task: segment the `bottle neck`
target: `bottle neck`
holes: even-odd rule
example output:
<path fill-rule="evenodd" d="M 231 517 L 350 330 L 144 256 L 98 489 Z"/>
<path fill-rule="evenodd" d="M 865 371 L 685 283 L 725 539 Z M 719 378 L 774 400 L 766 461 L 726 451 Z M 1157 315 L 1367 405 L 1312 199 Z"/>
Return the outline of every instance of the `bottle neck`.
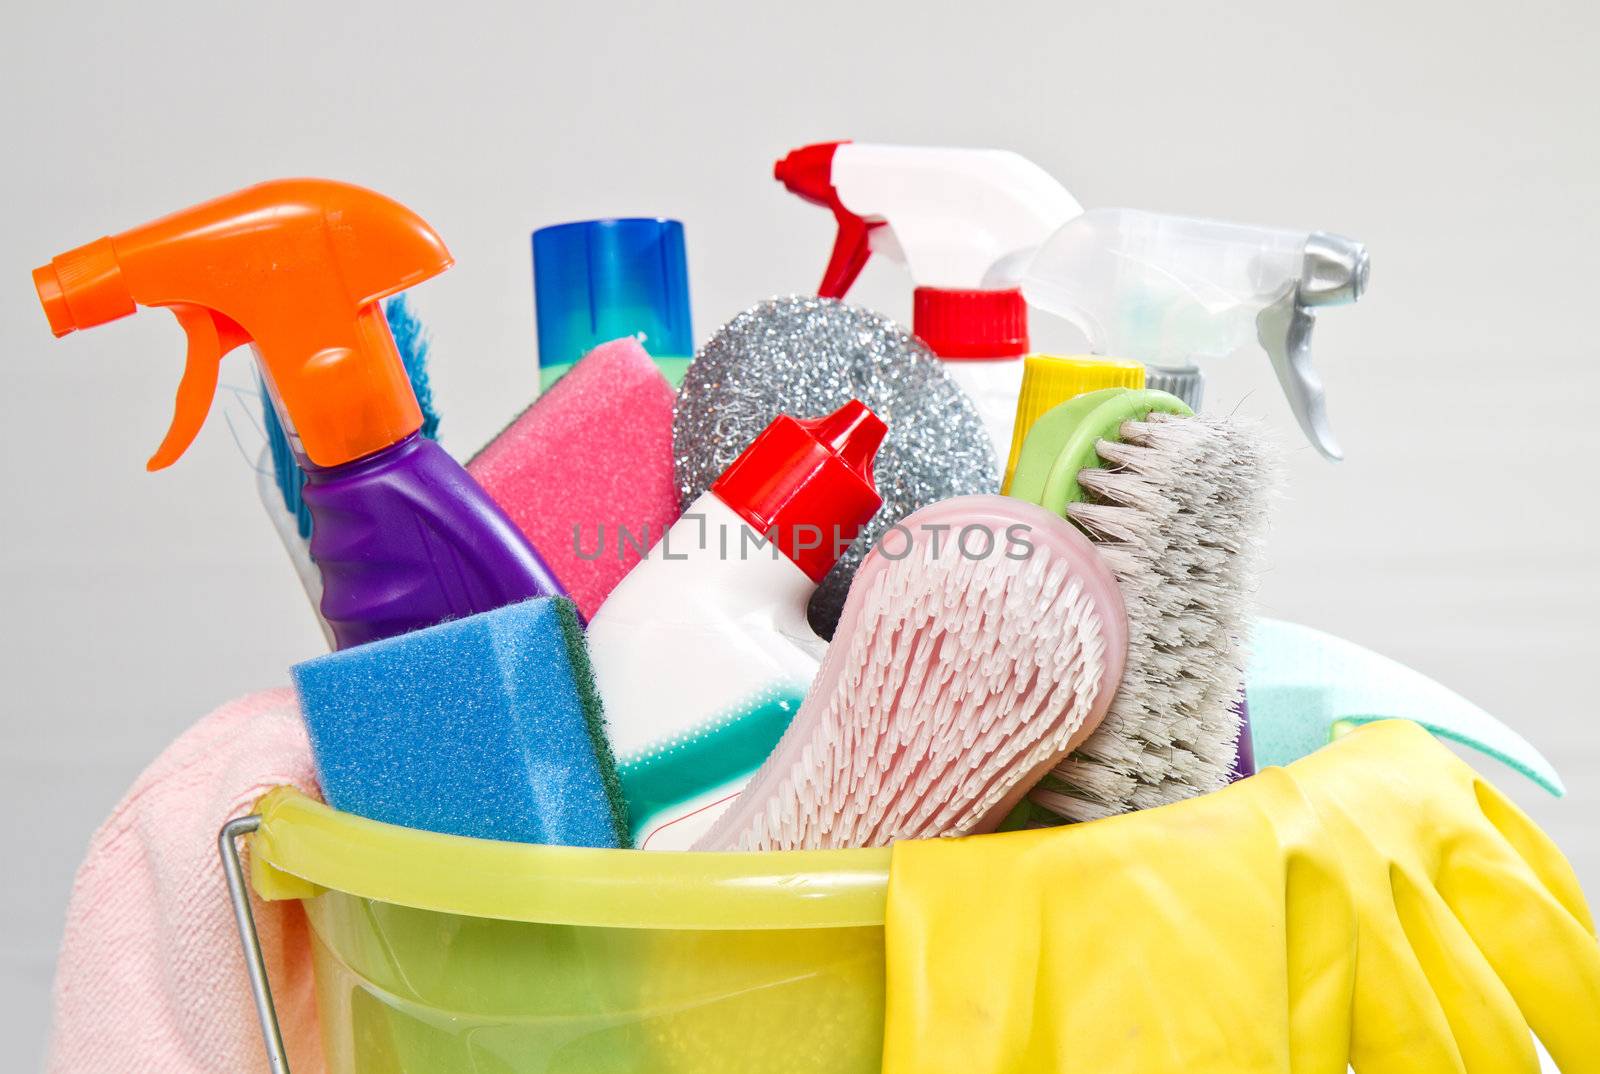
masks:
<path fill-rule="evenodd" d="M 341 345 L 331 346 L 300 366 L 275 367 L 262 343 L 250 342 L 257 369 L 295 458 L 308 473 L 319 467 L 334 469 L 381 454 L 421 430 L 424 419 L 404 364 L 398 352 L 381 303 L 373 301 L 356 311 L 350 336 Z"/>
<path fill-rule="evenodd" d="M 817 584 L 779 547 L 755 530 L 748 521 L 711 491 L 697 499 L 652 549 L 649 557 L 665 563 L 684 563 L 683 568 L 715 586 L 723 609 L 736 617 L 751 613 L 777 612 L 778 616 L 804 623 L 805 608 Z"/>
<path fill-rule="evenodd" d="M 400 464 L 421 449 L 424 439 L 418 430 L 391 444 L 358 459 L 330 467 L 320 467 L 297 455 L 310 483 L 319 485 L 352 477 L 357 477 Z"/>
<path fill-rule="evenodd" d="M 1027 306 L 1020 289 L 971 290 L 918 287 L 914 293 L 913 330 L 937 356 L 947 360 L 1002 360 L 1019 358 L 1029 350 Z"/>

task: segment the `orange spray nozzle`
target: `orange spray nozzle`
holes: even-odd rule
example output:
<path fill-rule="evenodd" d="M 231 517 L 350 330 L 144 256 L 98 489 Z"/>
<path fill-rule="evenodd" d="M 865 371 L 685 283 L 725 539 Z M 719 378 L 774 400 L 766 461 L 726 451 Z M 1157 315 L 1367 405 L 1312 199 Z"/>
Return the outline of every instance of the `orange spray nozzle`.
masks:
<path fill-rule="evenodd" d="M 299 179 L 263 183 L 70 251 L 33 272 L 34 283 L 52 330 L 58 336 L 127 316 L 139 306 L 168 307 L 188 336 L 188 353 L 170 429 L 148 466 L 152 471 L 172 464 L 193 441 L 211 408 L 221 357 L 244 343 L 252 343 L 280 412 L 312 465 L 330 467 L 362 457 L 403 439 L 421 427 L 421 414 L 378 302 L 448 268 L 454 261 L 434 229 L 409 209 L 370 190 L 329 180 Z"/>

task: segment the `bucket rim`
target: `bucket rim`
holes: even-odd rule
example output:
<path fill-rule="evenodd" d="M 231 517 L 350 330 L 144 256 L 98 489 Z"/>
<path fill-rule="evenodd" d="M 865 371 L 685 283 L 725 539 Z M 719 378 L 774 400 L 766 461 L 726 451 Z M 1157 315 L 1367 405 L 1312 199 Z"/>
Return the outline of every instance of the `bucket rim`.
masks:
<path fill-rule="evenodd" d="M 251 838 L 251 885 L 263 899 L 313 898 L 329 892 L 442 913 L 546 924 L 671 930 L 749 930 L 868 927 L 883 925 L 891 850 L 884 848 L 749 853 L 611 850 L 501 842 L 409 829 L 341 812 L 291 787 L 278 787 L 257 801 L 260 827 Z"/>

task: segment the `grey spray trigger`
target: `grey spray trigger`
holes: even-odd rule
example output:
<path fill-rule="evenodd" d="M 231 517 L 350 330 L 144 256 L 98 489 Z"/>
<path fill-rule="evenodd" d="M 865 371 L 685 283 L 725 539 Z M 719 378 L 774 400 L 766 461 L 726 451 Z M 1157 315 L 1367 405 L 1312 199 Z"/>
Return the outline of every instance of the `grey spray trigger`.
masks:
<path fill-rule="evenodd" d="M 1321 232 L 1299 232 L 1121 209 L 1094 209 L 1070 220 L 1041 245 L 1024 273 L 1022 291 L 1030 305 L 1070 320 L 1086 333 L 1094 353 L 1138 360 L 1150 369 L 1151 381 L 1197 405 L 1201 386 L 1200 362 L 1226 356 L 1253 341 L 1266 352 L 1300 427 L 1319 452 L 1332 461 L 1343 458 L 1327 419 L 1323 387 L 1311 364 L 1310 340 L 1318 307 L 1354 302 L 1366 290 L 1370 262 L 1362 243 Z"/>

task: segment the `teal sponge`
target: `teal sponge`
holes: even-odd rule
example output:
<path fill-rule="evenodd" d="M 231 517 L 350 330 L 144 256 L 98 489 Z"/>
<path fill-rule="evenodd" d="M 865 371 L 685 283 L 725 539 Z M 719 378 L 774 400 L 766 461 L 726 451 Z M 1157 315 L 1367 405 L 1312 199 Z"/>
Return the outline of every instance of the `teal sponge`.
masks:
<path fill-rule="evenodd" d="M 611 848 L 628 846 L 628 823 L 582 633 L 572 601 L 562 598 L 538 598 L 475 616 L 336 652 L 295 666 L 293 672 L 326 801 L 335 808 L 388 823 L 456 835 L 534 843 Z"/>
<path fill-rule="evenodd" d="M 1411 719 L 1439 737 L 1470 746 L 1506 764 L 1558 797 L 1565 795 L 1564 784 L 1551 762 L 1520 734 L 1473 703 L 1409 667 L 1343 639 L 1297 624 L 1262 618 L 1251 634 L 1252 651 L 1246 685 L 1254 752 L 1258 766 L 1285 765 L 1327 744 L 1346 726 L 1392 719 Z"/>

